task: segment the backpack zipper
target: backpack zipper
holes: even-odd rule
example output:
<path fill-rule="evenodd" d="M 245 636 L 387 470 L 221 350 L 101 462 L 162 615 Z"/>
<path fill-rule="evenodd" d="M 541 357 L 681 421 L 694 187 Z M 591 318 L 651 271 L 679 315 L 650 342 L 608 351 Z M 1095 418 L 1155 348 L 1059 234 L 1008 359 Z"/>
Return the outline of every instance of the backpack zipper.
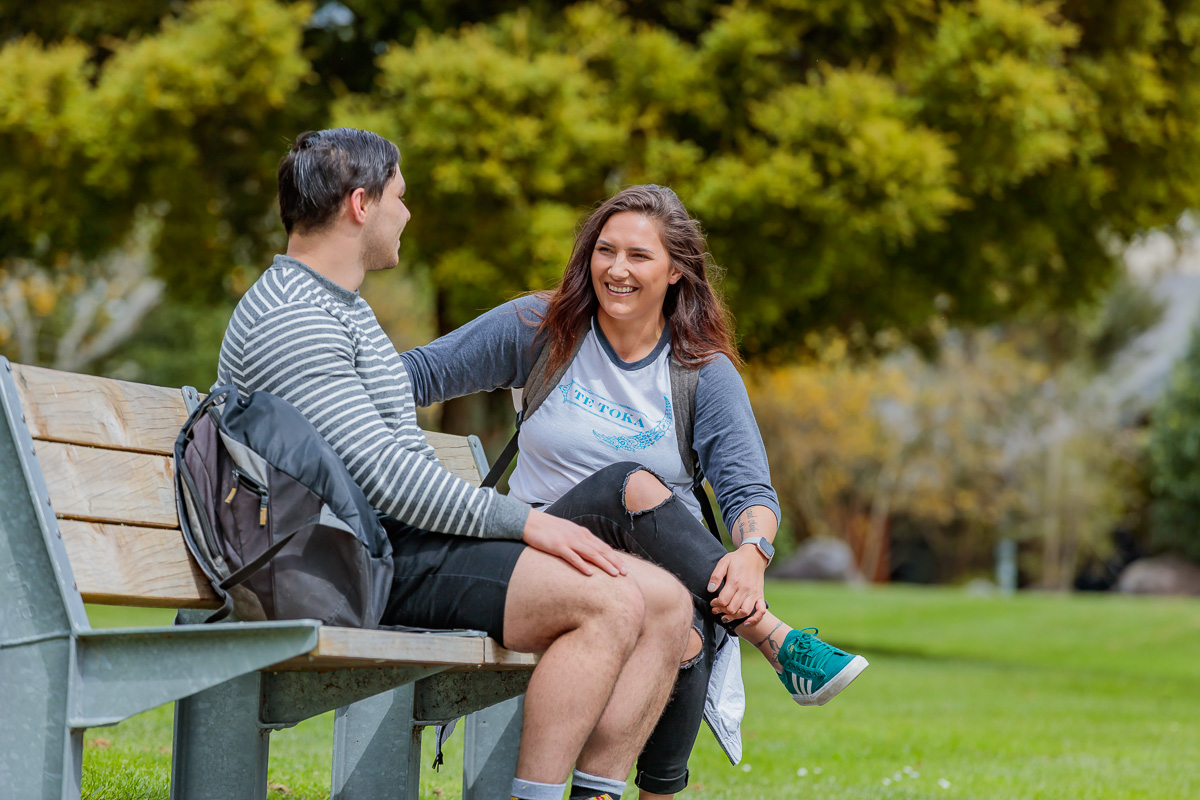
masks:
<path fill-rule="evenodd" d="M 260 500 L 260 508 L 259 523 L 261 527 L 267 524 L 268 490 L 237 467 L 233 467 L 232 472 L 235 482 L 224 502 L 230 504 L 237 492 L 240 484 L 244 484 L 248 490 L 257 495 Z"/>

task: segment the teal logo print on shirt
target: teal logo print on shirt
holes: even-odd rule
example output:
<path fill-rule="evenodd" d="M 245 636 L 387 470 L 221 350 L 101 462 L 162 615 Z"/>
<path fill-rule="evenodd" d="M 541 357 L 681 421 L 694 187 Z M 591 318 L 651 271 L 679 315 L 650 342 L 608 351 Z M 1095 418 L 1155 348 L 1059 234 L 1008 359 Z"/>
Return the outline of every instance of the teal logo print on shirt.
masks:
<path fill-rule="evenodd" d="M 655 444 L 670 430 L 673 424 L 672 406 L 669 398 L 663 397 L 665 408 L 663 415 L 658 421 L 651 421 L 641 412 L 630 407 L 615 403 L 573 382 L 557 386 L 563 397 L 563 402 L 572 405 L 629 431 L 633 435 L 605 435 L 593 429 L 593 434 L 601 441 L 611 446 L 616 450 L 636 451 L 645 449 Z"/>

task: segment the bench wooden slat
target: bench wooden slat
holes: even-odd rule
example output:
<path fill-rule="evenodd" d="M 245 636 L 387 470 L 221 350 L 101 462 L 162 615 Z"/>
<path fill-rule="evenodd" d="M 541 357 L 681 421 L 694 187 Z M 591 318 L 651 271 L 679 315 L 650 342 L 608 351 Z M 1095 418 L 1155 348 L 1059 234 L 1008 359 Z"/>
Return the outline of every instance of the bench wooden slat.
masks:
<path fill-rule="evenodd" d="M 214 608 L 218 605 L 202 573 L 189 561 L 179 561 L 188 554 L 174 531 L 63 520 L 59 523 L 72 563 L 80 593 L 86 602 L 168 608 Z M 283 670 L 395 665 L 405 663 L 471 665 L 483 664 L 495 668 L 518 668 L 535 665 L 537 657 L 507 650 L 491 639 L 328 627 L 321 629 L 318 645 L 310 654 L 274 667 Z"/>
<path fill-rule="evenodd" d="M 96 377 L 24 365 L 12 364 L 22 408 L 33 438 L 170 455 L 178 432 L 187 418 L 186 406 L 179 390 Z"/>
<path fill-rule="evenodd" d="M 393 666 L 400 664 L 448 665 L 497 669 L 517 669 L 533 667 L 537 662 L 537 655 L 518 653 L 501 648 L 494 640 L 481 638 L 330 627 L 321 627 L 317 648 L 308 654 L 272 667 L 272 671 L 333 669 L 351 667 Z"/>
<path fill-rule="evenodd" d="M 188 417 L 182 394 L 177 390 L 23 365 L 12 364 L 27 423 L 34 439 L 125 450 L 131 450 L 170 456 L 179 430 Z M 466 438 L 437 432 L 425 432 L 445 468 L 476 486 L 481 482 L 478 470 Z"/>
<path fill-rule="evenodd" d="M 215 599 L 179 534 L 173 491 L 172 458 L 50 442 L 37 442 L 37 453 L 69 552 L 79 589 L 86 602 L 149 607 L 215 608 Z M 478 485 L 478 475 L 466 438 L 434 433 L 430 436 L 445 464 L 459 466 L 461 476 Z"/>
<path fill-rule="evenodd" d="M 215 608 L 219 605 L 206 578 L 191 558 L 179 532 L 175 530 L 104 524 L 71 520 L 60 520 L 59 524 L 70 559 L 77 586 L 85 602 L 109 605 L 173 608 Z"/>
<path fill-rule="evenodd" d="M 173 478 L 173 459 L 163 456 L 51 442 L 41 442 L 36 445 L 36 453 L 44 475 L 55 512 L 61 517 L 145 526 L 178 527 Z"/>
<path fill-rule="evenodd" d="M 94 521 L 147 526 L 179 527 L 174 492 L 173 458 L 149 454 L 44 441 L 38 443 L 36 450 L 56 513 L 62 517 Z M 465 438 L 430 433 L 431 440 L 437 442 L 437 455 L 447 469 L 476 486 L 480 481 L 473 456 Z"/>
<path fill-rule="evenodd" d="M 467 438 L 465 437 L 437 432 L 425 431 L 424 435 L 429 443 L 434 449 L 437 457 L 445 469 L 473 485 L 478 486 L 481 482 L 481 477 Z"/>

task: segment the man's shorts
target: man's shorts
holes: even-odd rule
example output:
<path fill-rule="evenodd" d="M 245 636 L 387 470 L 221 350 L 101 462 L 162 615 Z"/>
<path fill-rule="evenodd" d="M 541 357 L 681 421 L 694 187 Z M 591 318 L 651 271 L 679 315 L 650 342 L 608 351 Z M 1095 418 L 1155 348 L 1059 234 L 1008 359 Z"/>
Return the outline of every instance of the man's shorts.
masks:
<path fill-rule="evenodd" d="M 505 603 L 509 582 L 518 557 L 527 545 L 515 540 L 481 539 L 423 531 L 384 516 L 382 521 L 393 546 L 395 567 L 392 587 L 382 624 L 441 629 L 481 629 L 503 645 Z"/>

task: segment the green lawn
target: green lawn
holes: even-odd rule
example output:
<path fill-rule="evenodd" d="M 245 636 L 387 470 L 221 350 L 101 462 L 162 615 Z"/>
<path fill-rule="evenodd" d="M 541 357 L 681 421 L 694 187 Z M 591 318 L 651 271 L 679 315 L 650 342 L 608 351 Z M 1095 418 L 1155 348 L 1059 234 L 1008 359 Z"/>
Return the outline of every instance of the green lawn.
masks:
<path fill-rule="evenodd" d="M 769 588 L 773 611 L 794 623 L 819 625 L 824 638 L 867 656 L 873 664 L 849 690 L 823 709 L 794 707 L 764 660 L 747 649 L 744 661 L 748 698 L 743 765 L 732 768 L 704 730 L 691 763 L 692 787 L 683 795 L 699 800 L 714 798 L 1023 798 L 1183 800 L 1200 797 L 1200 601 L 1030 594 L 1013 597 L 974 597 L 957 590 L 896 587 L 865 590 L 778 583 Z M 112 728 L 88 731 L 84 768 L 84 796 L 96 800 L 167 799 L 172 709 L 164 707 Z M 328 798 L 331 714 L 271 736 L 273 798 Z M 461 734 L 456 734 L 440 775 L 425 769 L 422 796 L 451 798 L 460 795 Z M 92 607 L 92 623 L 98 626 L 162 621 L 161 616 Z"/>

